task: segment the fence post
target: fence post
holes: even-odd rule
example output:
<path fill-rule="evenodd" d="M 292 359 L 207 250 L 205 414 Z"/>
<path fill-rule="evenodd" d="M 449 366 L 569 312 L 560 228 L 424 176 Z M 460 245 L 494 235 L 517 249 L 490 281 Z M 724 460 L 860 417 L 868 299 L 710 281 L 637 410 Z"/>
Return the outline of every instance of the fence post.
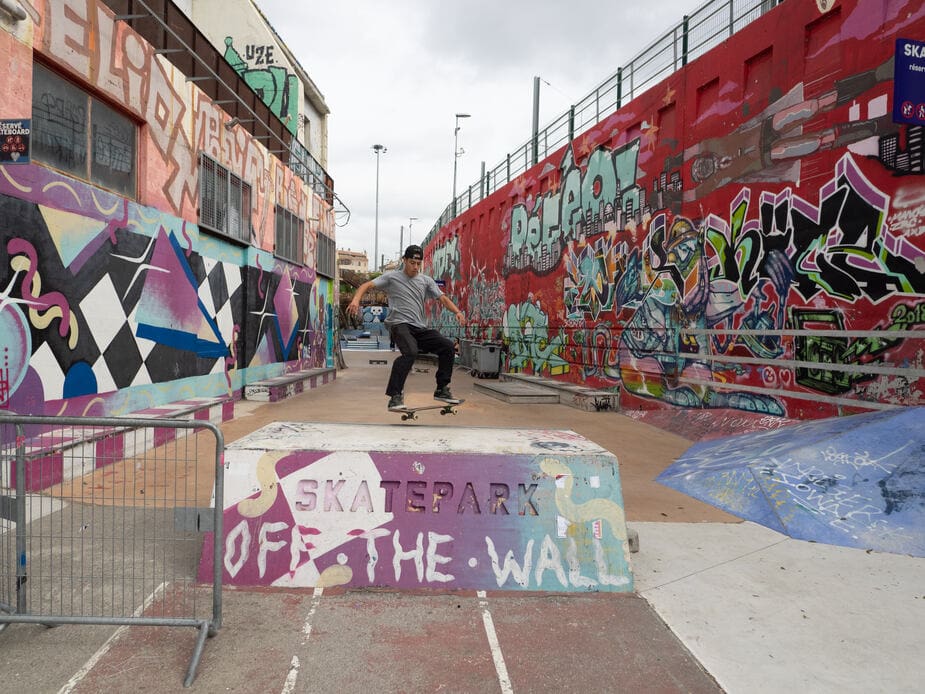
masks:
<path fill-rule="evenodd" d="M 621 67 L 617 69 L 616 102 L 617 109 L 622 108 L 622 74 L 623 68 Z"/>
<path fill-rule="evenodd" d="M 17 565 L 16 574 L 17 613 L 24 614 L 27 610 L 27 592 L 24 588 L 27 579 L 26 566 L 26 484 L 25 461 L 25 437 L 23 425 L 18 423 L 15 425 L 16 439 L 16 492 L 15 507 L 16 527 L 16 561 Z"/>

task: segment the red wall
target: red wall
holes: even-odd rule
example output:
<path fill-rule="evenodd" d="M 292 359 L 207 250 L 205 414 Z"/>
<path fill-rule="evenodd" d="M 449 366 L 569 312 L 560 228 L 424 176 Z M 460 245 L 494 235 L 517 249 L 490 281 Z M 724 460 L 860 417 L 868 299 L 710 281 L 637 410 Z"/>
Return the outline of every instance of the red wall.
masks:
<path fill-rule="evenodd" d="M 823 13 L 814 2 L 786 2 L 636 99 L 429 237 L 426 252 L 430 270 L 466 312 L 471 324 L 460 337 L 504 339 L 508 368 L 619 391 L 624 407 L 727 407 L 796 417 L 829 416 L 859 403 L 922 404 L 925 303 L 925 126 L 893 123 L 893 57 L 897 38 L 925 39 L 925 7 L 918 1 L 867 2 L 839 2 Z"/>

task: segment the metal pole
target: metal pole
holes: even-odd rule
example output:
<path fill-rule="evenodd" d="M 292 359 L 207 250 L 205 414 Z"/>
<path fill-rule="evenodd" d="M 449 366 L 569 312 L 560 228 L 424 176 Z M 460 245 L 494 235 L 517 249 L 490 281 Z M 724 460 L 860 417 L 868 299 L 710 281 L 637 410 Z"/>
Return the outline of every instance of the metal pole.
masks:
<path fill-rule="evenodd" d="M 535 75 L 534 80 L 533 111 L 532 130 L 532 164 L 535 165 L 538 163 L 538 134 L 539 112 L 540 90 L 540 77 Z"/>
<path fill-rule="evenodd" d="M 25 462 L 25 440 L 24 429 L 21 424 L 15 424 L 15 435 L 16 457 L 15 465 L 16 477 L 15 507 L 16 531 L 15 539 L 16 545 L 16 606 L 17 614 L 23 615 L 28 611 L 26 583 L 27 579 L 26 529 L 26 485 Z"/>
<path fill-rule="evenodd" d="M 457 189 L 457 173 L 458 151 L 458 135 L 459 129 L 458 120 L 459 116 L 457 114 L 456 119 L 456 123 L 454 131 L 454 151 L 453 174 L 452 203 L 452 212 L 454 219 L 457 211 L 456 191 Z"/>
<path fill-rule="evenodd" d="M 460 129 L 459 122 L 459 118 L 466 118 L 470 117 L 470 114 L 464 113 L 457 113 L 455 116 L 454 141 L 453 185 L 452 212 L 454 219 L 457 213 L 457 202 L 456 198 L 457 182 L 457 163 L 459 154 L 458 147 L 458 133 Z"/>
<path fill-rule="evenodd" d="M 379 204 L 379 158 L 381 153 L 387 152 L 387 148 L 383 145 L 375 143 L 372 147 L 376 156 L 376 175 L 375 198 L 375 215 L 374 248 L 373 260 L 374 266 L 373 271 L 377 270 L 375 265 L 378 261 L 378 226 Z"/>

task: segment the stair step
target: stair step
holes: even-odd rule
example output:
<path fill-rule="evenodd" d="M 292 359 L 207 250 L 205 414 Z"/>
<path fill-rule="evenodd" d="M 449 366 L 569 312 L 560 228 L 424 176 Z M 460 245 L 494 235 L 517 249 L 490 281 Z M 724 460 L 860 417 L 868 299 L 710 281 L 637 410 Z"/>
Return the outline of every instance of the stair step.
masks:
<path fill-rule="evenodd" d="M 523 383 L 508 381 L 494 381 L 484 382 L 478 381 L 473 383 L 473 388 L 508 403 L 529 404 L 559 404 L 559 395 L 549 390 Z"/>
<path fill-rule="evenodd" d="M 560 404 L 571 406 L 588 412 L 601 411 L 620 411 L 620 395 L 619 391 L 598 390 L 575 384 L 531 375 L 512 372 L 499 374 L 502 382 L 524 384 L 549 392 L 556 393 Z"/>

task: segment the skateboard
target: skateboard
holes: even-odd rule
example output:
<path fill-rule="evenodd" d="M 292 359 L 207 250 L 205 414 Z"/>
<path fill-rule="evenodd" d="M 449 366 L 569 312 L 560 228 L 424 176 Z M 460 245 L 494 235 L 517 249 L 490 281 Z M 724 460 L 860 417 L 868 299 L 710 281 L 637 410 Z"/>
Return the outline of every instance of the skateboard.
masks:
<path fill-rule="evenodd" d="M 414 420 L 418 419 L 417 412 L 427 410 L 439 409 L 441 415 L 456 414 L 456 408 L 466 400 L 462 399 L 456 403 L 447 402 L 437 405 L 431 405 L 419 407 L 412 407 L 401 410 L 391 410 L 389 411 L 401 414 L 402 421 Z"/>

